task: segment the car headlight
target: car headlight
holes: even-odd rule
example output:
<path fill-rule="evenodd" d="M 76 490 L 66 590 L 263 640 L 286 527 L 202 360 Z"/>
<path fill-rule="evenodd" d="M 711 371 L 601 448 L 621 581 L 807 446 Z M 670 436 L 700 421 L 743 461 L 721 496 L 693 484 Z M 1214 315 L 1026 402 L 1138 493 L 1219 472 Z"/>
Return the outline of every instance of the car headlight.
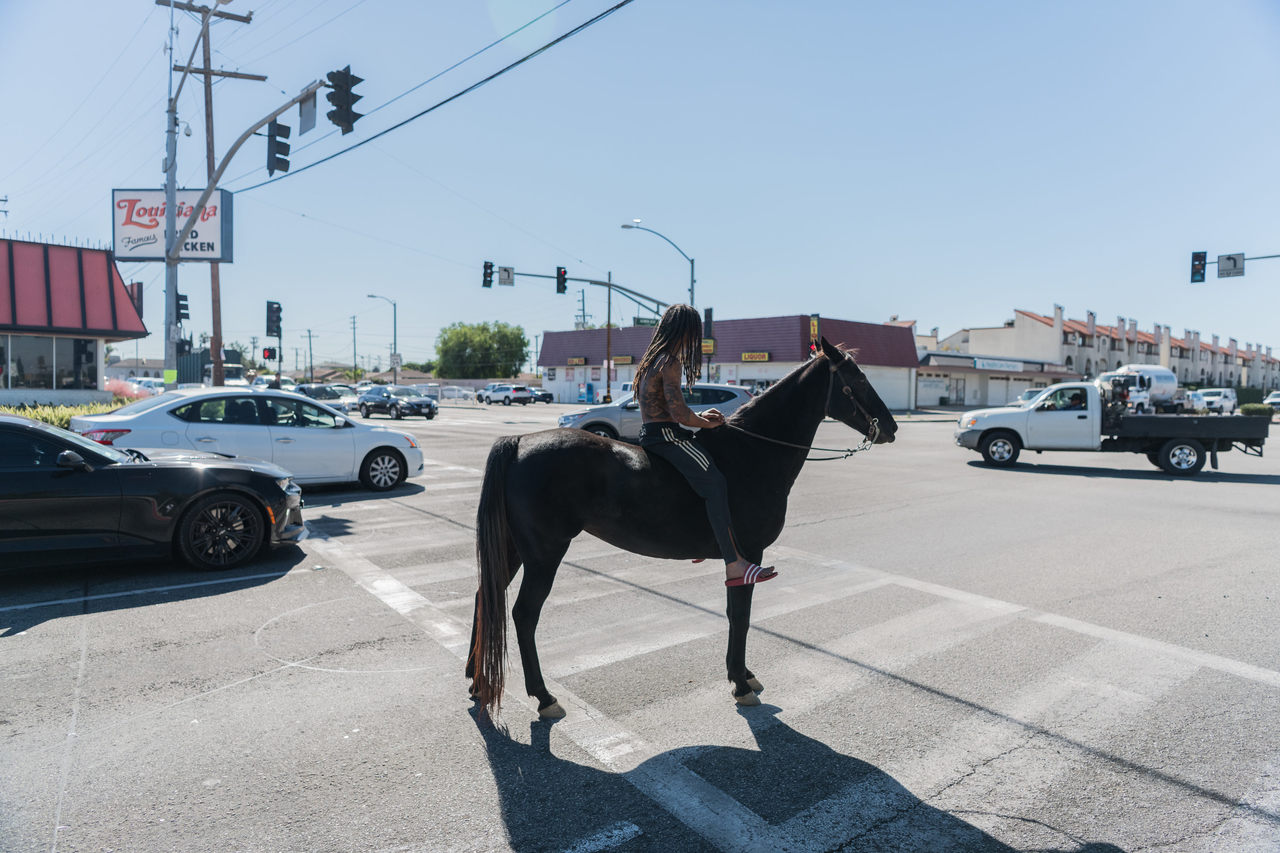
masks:
<path fill-rule="evenodd" d="M 295 483 L 291 477 L 276 479 L 276 485 L 287 495 L 297 494 L 301 493 L 301 488 Z"/>

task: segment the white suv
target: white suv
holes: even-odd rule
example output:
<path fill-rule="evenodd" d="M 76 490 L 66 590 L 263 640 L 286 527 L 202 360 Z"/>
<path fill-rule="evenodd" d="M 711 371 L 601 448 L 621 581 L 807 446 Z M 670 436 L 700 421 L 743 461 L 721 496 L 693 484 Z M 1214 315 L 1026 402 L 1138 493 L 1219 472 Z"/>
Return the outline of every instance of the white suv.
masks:
<path fill-rule="evenodd" d="M 497 401 L 507 406 L 516 403 L 526 405 L 533 401 L 532 391 L 526 385 L 502 384 L 497 384 L 486 388 L 482 393 L 482 398 L 484 402 L 491 405 Z"/>
<path fill-rule="evenodd" d="M 558 420 L 558 427 L 579 428 L 609 438 L 619 438 L 633 442 L 639 440 L 639 432 L 642 421 L 638 403 L 630 395 L 614 402 L 563 415 Z M 683 390 L 686 403 L 695 414 L 714 407 L 727 416 L 753 398 L 746 387 L 701 383 Z"/>
<path fill-rule="evenodd" d="M 1221 414 L 1231 414 L 1238 408 L 1236 392 L 1231 388 L 1209 388 L 1198 390 L 1206 409 Z"/>

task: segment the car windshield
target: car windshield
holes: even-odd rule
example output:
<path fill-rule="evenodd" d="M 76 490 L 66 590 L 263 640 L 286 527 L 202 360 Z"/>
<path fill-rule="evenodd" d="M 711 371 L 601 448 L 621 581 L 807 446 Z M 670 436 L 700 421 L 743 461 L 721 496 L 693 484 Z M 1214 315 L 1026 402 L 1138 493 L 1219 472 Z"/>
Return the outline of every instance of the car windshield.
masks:
<path fill-rule="evenodd" d="M 179 400 L 186 399 L 188 395 L 181 394 L 171 391 L 138 400 L 111 411 L 109 414 L 123 414 L 132 415 L 147 411 Z"/>
<path fill-rule="evenodd" d="M 34 426 L 53 437 L 75 445 L 81 450 L 107 458 L 113 463 L 122 463 L 131 461 L 134 457 L 130 454 L 98 443 L 84 437 L 72 431 L 59 428 L 38 421 Z"/>
<path fill-rule="evenodd" d="M 421 396 L 421 393 L 410 387 L 404 386 L 389 386 L 388 391 L 392 396 L 400 398 L 405 398 Z"/>
<path fill-rule="evenodd" d="M 1200 392 L 1201 395 L 1205 397 L 1218 397 L 1222 395 L 1222 392 L 1218 390 L 1205 390 Z"/>

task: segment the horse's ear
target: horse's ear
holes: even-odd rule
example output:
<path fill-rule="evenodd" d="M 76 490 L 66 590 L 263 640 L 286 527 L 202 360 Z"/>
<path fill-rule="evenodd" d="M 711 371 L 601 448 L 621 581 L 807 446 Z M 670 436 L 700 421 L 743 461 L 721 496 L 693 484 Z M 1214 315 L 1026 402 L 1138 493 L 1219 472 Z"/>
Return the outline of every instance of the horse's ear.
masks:
<path fill-rule="evenodd" d="M 822 351 L 833 364 L 842 360 L 843 354 L 828 342 L 824 335 L 820 339 L 820 343 Z"/>

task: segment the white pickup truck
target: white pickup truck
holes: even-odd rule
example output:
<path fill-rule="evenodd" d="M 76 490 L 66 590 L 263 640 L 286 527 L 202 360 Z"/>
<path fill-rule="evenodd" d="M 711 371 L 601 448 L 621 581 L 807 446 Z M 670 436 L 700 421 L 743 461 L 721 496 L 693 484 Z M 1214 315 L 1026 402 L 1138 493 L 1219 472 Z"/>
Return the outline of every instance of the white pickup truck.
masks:
<path fill-rule="evenodd" d="M 1124 401 L 1113 399 L 1108 389 L 1095 383 L 1077 382 L 1049 386 L 1038 396 L 1018 407 L 1001 407 L 966 412 L 960 417 L 955 432 L 955 444 L 979 452 L 990 466 L 1011 466 L 1024 448 L 1038 452 L 1052 450 L 1144 453 L 1152 463 L 1173 475 L 1193 475 L 1202 469 L 1208 457 L 1217 469 L 1217 453 L 1236 448 L 1249 455 L 1261 456 L 1269 425 L 1269 418 L 1183 415 L 1126 415 Z"/>

